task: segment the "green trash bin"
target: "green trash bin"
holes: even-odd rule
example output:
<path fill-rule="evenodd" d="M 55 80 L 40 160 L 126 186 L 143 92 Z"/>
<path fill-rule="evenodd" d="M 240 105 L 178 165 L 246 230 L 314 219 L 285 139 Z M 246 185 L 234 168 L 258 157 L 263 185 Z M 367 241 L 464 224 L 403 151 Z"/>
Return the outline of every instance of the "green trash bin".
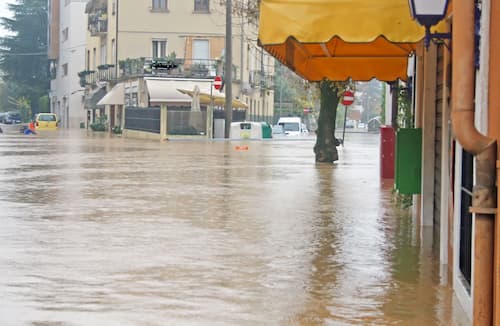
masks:
<path fill-rule="evenodd" d="M 262 128 L 262 138 L 272 138 L 272 127 L 266 122 L 261 122 Z"/>
<path fill-rule="evenodd" d="M 84 122 L 80 122 L 80 128 L 83 129 L 85 128 L 85 123 Z"/>

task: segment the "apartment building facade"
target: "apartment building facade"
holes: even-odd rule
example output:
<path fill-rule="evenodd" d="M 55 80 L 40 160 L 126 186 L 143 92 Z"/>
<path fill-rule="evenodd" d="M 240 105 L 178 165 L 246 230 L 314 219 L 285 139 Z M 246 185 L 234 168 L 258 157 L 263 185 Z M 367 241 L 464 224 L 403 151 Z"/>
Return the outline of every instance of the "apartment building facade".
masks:
<path fill-rule="evenodd" d="M 84 68 L 86 34 L 85 29 L 85 18 L 84 13 L 87 0 L 49 0 L 49 45 L 48 49 L 49 53 L 49 67 L 51 75 L 50 95 L 50 106 L 51 112 L 56 113 L 60 119 L 60 127 L 65 128 L 77 128 L 85 119 L 85 113 L 83 99 L 84 94 L 83 89 L 80 85 L 77 73 Z"/>
<path fill-rule="evenodd" d="M 124 108 L 160 106 L 163 102 L 170 108 L 174 107 L 181 111 L 190 109 L 192 100 L 188 95 L 180 93 L 178 89 L 193 90 L 193 80 L 200 80 L 196 84 L 204 93 L 213 92 L 222 94 L 210 87 L 215 75 L 224 75 L 225 21 L 225 7 L 219 1 L 199 0 L 154 0 L 142 1 L 120 0 L 92 0 L 86 5 L 87 32 L 84 67 L 79 73 L 81 84 L 86 90 L 86 107 L 90 121 L 94 121 L 97 116 L 104 114 L 108 117 L 110 127 L 124 124 Z M 233 98 L 246 105 L 245 120 L 270 121 L 273 116 L 274 98 L 272 80 L 274 72 L 274 58 L 263 52 L 256 44 L 257 26 L 246 22 L 245 17 L 233 16 L 232 59 Z M 202 112 L 208 106 L 202 104 Z"/>

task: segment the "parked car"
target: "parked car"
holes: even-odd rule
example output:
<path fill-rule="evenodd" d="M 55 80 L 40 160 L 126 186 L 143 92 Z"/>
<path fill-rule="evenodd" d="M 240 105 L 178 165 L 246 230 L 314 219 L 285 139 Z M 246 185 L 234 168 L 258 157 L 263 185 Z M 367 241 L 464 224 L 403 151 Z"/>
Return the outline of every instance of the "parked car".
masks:
<path fill-rule="evenodd" d="M 300 117 L 281 117 L 278 121 L 278 125 L 282 126 L 284 133 L 288 136 L 299 136 L 304 134 L 308 134 L 308 132 Z"/>
<path fill-rule="evenodd" d="M 355 123 L 354 120 L 346 120 L 345 124 L 345 128 L 353 128 L 355 127 Z"/>
<path fill-rule="evenodd" d="M 20 113 L 17 111 L 10 111 L 3 113 L 0 117 L 0 123 L 7 124 L 19 124 L 22 122 L 22 118 Z"/>
<path fill-rule="evenodd" d="M 284 130 L 282 125 L 273 125 L 272 127 L 272 131 L 273 135 L 278 134 L 284 134 Z"/>
<path fill-rule="evenodd" d="M 56 114 L 52 113 L 40 113 L 36 115 L 35 120 L 35 128 L 38 130 L 56 130 L 58 127 L 59 121 Z"/>
<path fill-rule="evenodd" d="M 368 121 L 367 126 L 369 132 L 379 132 L 380 130 L 381 122 L 381 118 L 379 117 L 374 117 Z"/>

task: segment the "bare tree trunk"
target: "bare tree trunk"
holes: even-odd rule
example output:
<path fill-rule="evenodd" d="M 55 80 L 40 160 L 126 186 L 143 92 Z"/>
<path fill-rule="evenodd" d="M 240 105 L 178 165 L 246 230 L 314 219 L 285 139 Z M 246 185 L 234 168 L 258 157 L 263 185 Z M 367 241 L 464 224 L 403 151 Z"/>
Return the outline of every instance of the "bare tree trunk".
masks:
<path fill-rule="evenodd" d="M 335 133 L 336 113 L 339 99 L 337 86 L 332 82 L 328 81 L 322 81 L 320 84 L 320 89 L 321 93 L 320 98 L 320 112 L 318 120 L 317 139 L 314 149 L 316 162 L 324 162 L 331 163 L 338 160 L 338 154 L 335 139 Z"/>

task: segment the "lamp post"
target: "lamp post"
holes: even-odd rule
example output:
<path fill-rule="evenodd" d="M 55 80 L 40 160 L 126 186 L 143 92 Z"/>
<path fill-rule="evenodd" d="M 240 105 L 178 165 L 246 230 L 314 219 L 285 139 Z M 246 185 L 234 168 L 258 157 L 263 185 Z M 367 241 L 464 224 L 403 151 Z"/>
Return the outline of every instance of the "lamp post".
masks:
<path fill-rule="evenodd" d="M 226 14 L 225 55 L 225 70 L 224 74 L 225 90 L 225 112 L 226 116 L 225 121 L 225 138 L 230 138 L 230 134 L 232 118 L 232 4 L 231 0 L 227 0 L 226 5 Z"/>
<path fill-rule="evenodd" d="M 427 49 L 432 39 L 451 39 L 451 33 L 431 33 L 430 30 L 431 27 L 437 24 L 444 19 L 446 12 L 448 6 L 449 0 L 408 0 L 409 4 L 410 12 L 413 18 L 421 25 L 425 27 L 425 35 L 424 44 Z"/>

